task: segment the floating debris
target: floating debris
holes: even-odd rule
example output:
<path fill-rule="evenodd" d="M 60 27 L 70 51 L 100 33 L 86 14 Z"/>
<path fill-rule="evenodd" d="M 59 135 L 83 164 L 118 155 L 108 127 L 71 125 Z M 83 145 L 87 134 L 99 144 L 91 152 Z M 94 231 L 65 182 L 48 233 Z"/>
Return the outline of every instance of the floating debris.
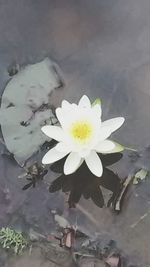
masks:
<path fill-rule="evenodd" d="M 71 227 L 67 227 L 69 228 L 64 228 L 62 232 L 62 237 L 59 237 L 55 236 L 56 239 L 59 240 L 60 243 L 58 244 L 62 247 L 64 247 L 70 249 L 72 248 L 75 241 L 75 229 Z"/>
<path fill-rule="evenodd" d="M 42 180 L 47 173 L 49 171 L 42 165 L 38 165 L 38 163 L 34 163 L 34 164 L 28 167 L 26 171 L 26 172 L 19 176 L 19 178 L 27 177 L 25 178 L 29 181 L 31 181 L 23 187 L 22 190 L 25 190 L 32 186 L 35 187 L 37 182 L 40 180 Z"/>
<path fill-rule="evenodd" d="M 18 64 L 14 62 L 10 65 L 9 65 L 7 70 L 10 77 L 14 76 L 15 75 L 19 72 L 20 68 L 19 64 Z"/>
<path fill-rule="evenodd" d="M 60 226 L 58 227 L 65 228 L 66 228 L 70 226 L 69 222 L 62 216 L 58 215 L 59 214 L 54 214 L 54 218 L 55 222 L 58 222 L 56 223 Z"/>
<path fill-rule="evenodd" d="M 30 241 L 32 241 L 33 242 L 46 240 L 46 236 L 43 235 L 35 231 L 34 229 L 30 228 L 29 231 L 29 235 Z"/>
<path fill-rule="evenodd" d="M 122 207 L 122 203 L 125 195 L 129 186 L 133 179 L 133 175 L 131 174 L 129 174 L 128 177 L 127 177 L 122 185 L 121 189 L 116 198 L 113 204 L 113 207 L 115 211 L 120 212 Z"/>
<path fill-rule="evenodd" d="M 121 260 L 119 255 L 113 255 L 109 257 L 108 257 L 105 262 L 107 263 L 109 267 L 121 267 Z"/>
<path fill-rule="evenodd" d="M 145 179 L 148 174 L 148 171 L 147 170 L 142 168 L 142 169 L 139 170 L 135 175 L 133 180 L 133 184 L 135 185 L 139 183 L 140 182 Z"/>
<path fill-rule="evenodd" d="M 134 223 L 129 227 L 134 228 L 140 223 L 149 215 L 150 211 L 150 209 L 148 212 L 143 215 Z"/>

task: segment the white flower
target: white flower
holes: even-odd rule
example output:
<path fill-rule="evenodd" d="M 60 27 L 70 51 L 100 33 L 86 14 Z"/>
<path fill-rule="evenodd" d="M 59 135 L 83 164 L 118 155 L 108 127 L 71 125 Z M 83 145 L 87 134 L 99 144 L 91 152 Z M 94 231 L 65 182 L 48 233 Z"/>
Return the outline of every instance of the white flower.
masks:
<path fill-rule="evenodd" d="M 107 139 L 114 131 L 121 127 L 124 122 L 124 117 L 119 117 L 115 118 L 102 122 L 101 119 L 101 105 L 96 103 L 95 105 L 91 105 L 90 101 L 88 97 L 84 95 L 80 100 L 78 105 L 72 104 L 65 100 L 62 101 L 62 106 L 56 109 L 56 113 L 60 126 L 52 126 L 48 125 L 43 127 L 42 128 L 43 133 L 59 142 L 55 147 L 48 151 L 42 160 L 42 164 L 50 164 L 55 162 L 68 155 L 64 165 L 64 173 L 67 175 L 72 173 L 76 171 L 85 160 L 88 167 L 93 174 L 99 177 L 103 174 L 103 167 L 100 158 L 96 153 L 111 153 L 118 152 L 123 150 L 122 146 L 112 141 Z"/>

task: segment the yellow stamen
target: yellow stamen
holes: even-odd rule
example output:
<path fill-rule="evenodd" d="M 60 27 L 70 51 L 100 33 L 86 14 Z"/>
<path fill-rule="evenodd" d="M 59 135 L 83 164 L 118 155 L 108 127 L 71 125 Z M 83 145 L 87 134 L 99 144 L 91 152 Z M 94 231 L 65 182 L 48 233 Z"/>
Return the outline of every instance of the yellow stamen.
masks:
<path fill-rule="evenodd" d="M 82 142 L 84 142 L 88 140 L 91 135 L 92 131 L 92 127 L 90 123 L 86 121 L 77 121 L 74 123 L 73 124 L 71 128 L 71 134 L 73 137 L 74 138 L 79 141 Z"/>

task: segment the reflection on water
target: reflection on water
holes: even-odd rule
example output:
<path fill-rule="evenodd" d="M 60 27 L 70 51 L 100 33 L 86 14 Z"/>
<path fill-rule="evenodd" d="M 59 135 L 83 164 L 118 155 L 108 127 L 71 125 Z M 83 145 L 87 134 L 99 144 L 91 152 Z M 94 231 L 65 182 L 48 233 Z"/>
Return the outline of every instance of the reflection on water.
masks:
<path fill-rule="evenodd" d="M 115 199 L 119 192 L 121 188 L 122 184 L 117 174 L 116 174 L 111 170 L 107 168 L 110 165 L 114 164 L 122 158 L 122 153 L 115 153 L 117 154 L 105 155 L 101 155 L 102 164 L 104 168 L 102 177 L 98 178 L 91 173 L 87 167 L 85 163 L 74 173 L 70 175 L 61 174 L 61 176 L 54 180 L 50 186 L 49 191 L 52 193 L 61 190 L 66 193 L 70 192 L 69 193 L 68 202 L 70 208 L 73 208 L 79 201 L 82 195 L 86 199 L 91 199 L 98 207 L 102 208 L 104 205 L 104 198 L 101 186 L 111 191 L 112 193 L 111 197 L 108 201 L 107 205 L 109 206 Z M 55 163 L 51 166 L 51 170 L 58 173 L 63 173 L 64 159 Z"/>

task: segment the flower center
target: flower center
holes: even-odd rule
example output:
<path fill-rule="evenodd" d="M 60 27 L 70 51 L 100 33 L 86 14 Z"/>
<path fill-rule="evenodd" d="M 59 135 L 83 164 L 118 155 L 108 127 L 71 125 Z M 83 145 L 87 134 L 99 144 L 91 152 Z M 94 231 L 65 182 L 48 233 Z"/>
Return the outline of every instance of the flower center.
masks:
<path fill-rule="evenodd" d="M 74 123 L 73 124 L 70 130 L 71 130 L 71 134 L 73 137 L 74 138 L 81 142 L 85 142 L 91 135 L 92 131 L 92 127 L 90 123 L 86 121 L 77 121 Z"/>

